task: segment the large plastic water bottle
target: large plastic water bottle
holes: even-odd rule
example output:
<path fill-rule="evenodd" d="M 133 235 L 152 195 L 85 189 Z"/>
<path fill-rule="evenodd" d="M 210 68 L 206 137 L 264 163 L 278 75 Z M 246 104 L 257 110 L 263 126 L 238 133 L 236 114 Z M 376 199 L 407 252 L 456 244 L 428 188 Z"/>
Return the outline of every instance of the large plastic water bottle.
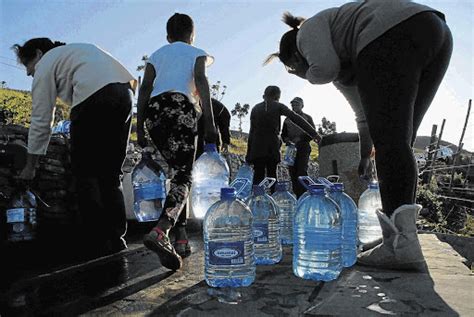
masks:
<path fill-rule="evenodd" d="M 244 188 L 238 188 L 238 190 L 237 197 L 243 200 L 244 200 L 250 196 L 252 190 L 253 176 L 254 173 L 252 168 L 249 164 L 245 163 L 238 169 L 238 170 L 234 179 L 235 185 L 237 186 L 240 184 Z M 244 180 L 246 180 L 245 184 Z"/>
<path fill-rule="evenodd" d="M 216 144 L 205 144 L 204 148 L 204 152 L 195 162 L 193 166 L 192 176 L 193 182 L 191 192 L 191 199 L 192 211 L 195 217 L 199 219 L 203 219 L 209 207 L 220 199 L 220 189 L 229 186 L 229 168 L 226 161 L 217 151 Z"/>
<path fill-rule="evenodd" d="M 293 260 L 293 271 L 296 276 L 306 279 L 322 281 L 328 281 L 336 279 L 339 275 L 342 269 L 342 263 L 341 252 L 342 248 L 341 235 L 342 227 L 340 214 L 340 210 L 336 203 L 325 194 L 325 186 L 321 184 L 310 185 L 310 195 L 305 198 L 297 208 L 295 216 L 294 233 Z"/>
<path fill-rule="evenodd" d="M 358 238 L 360 245 L 362 245 L 374 242 L 382 237 L 382 232 L 378 218 L 375 211 L 382 208 L 382 205 L 378 182 L 374 181 L 368 184 L 368 188 L 362 194 L 359 199 L 358 206 Z"/>
<path fill-rule="evenodd" d="M 299 175 L 298 180 L 303 186 L 306 190 L 297 200 L 297 203 L 296 208 L 297 208 L 304 198 L 308 197 L 310 194 L 309 186 L 317 183 L 309 176 L 300 176 Z"/>
<path fill-rule="evenodd" d="M 36 197 L 29 189 L 20 188 L 12 198 L 6 210 L 7 238 L 8 242 L 30 241 L 35 239 L 37 235 L 37 206 Z"/>
<path fill-rule="evenodd" d="M 272 196 L 279 209 L 280 233 L 280 238 L 283 245 L 293 245 L 293 222 L 295 211 L 297 201 L 294 195 L 289 192 L 289 182 L 278 182 L 275 187 L 276 189 L 275 193 Z"/>
<path fill-rule="evenodd" d="M 259 185 L 253 185 L 253 193 L 247 201 L 247 203 L 253 215 L 253 235 L 254 239 L 256 264 L 274 264 L 279 262 L 282 257 L 282 248 L 279 229 L 279 213 L 278 208 L 272 197 L 265 193 L 264 187 Z"/>
<path fill-rule="evenodd" d="M 358 242 L 357 231 L 357 216 L 358 211 L 355 203 L 350 196 L 343 192 L 345 186 L 341 183 L 335 183 L 331 185 L 329 195 L 338 205 L 340 207 L 342 220 L 342 265 L 345 267 L 350 267 L 355 264 L 357 257 L 357 246 Z"/>
<path fill-rule="evenodd" d="M 147 222 L 159 219 L 166 199 L 166 176 L 162 168 L 151 156 L 153 149 L 149 148 L 145 148 L 142 153 L 142 157 L 140 161 L 133 170 L 132 175 L 132 181 L 134 197 L 134 203 L 133 210 L 137 220 L 140 222 Z"/>
<path fill-rule="evenodd" d="M 252 230 L 252 214 L 249 208 L 240 200 L 236 199 L 236 193 L 234 188 L 221 188 L 221 200 L 213 204 L 206 214 L 204 221 L 204 230 L 203 231 L 205 248 L 205 279 L 208 285 L 214 287 L 234 287 L 249 286 L 255 280 L 256 270 L 256 265 L 254 257 L 254 244 Z"/>
<path fill-rule="evenodd" d="M 281 162 L 285 165 L 290 166 L 294 166 L 296 157 L 297 151 L 296 145 L 292 143 L 289 143 L 286 145 L 286 149 L 283 161 Z"/>

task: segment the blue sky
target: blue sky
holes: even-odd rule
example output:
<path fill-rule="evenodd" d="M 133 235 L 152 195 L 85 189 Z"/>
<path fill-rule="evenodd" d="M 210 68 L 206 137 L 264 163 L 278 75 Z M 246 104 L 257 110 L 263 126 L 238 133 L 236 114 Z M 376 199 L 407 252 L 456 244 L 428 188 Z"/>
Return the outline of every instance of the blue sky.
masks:
<path fill-rule="evenodd" d="M 228 87 L 223 101 L 230 110 L 238 102 L 253 105 L 261 101 L 264 88 L 269 85 L 278 85 L 282 90 L 281 102 L 287 104 L 295 96 L 301 96 L 305 101 L 304 111 L 313 116 L 314 122 L 320 122 L 323 116 L 337 123 L 337 131 L 356 131 L 353 113 L 343 97 L 335 90 L 331 84 L 316 86 L 294 76 L 287 74 L 282 64 L 276 61 L 262 68 L 262 63 L 268 54 L 277 51 L 281 35 L 289 29 L 280 21 L 282 13 L 287 10 L 296 15 L 309 17 L 323 9 L 340 5 L 348 1 L 323 0 L 301 1 L 260 1 L 227 1 L 223 0 L 179 1 L 132 0 L 114 1 L 74 0 L 0 0 L 0 80 L 5 80 L 9 88 L 30 90 L 32 77 L 27 77 L 21 65 L 17 65 L 11 46 L 16 43 L 22 44 L 32 37 L 48 37 L 68 43 L 79 42 L 93 43 L 108 51 L 120 61 L 136 76 L 141 74 L 135 70 L 143 55 L 148 55 L 166 43 L 166 21 L 175 12 L 186 13 L 194 18 L 196 31 L 195 46 L 202 48 L 215 57 L 215 62 L 208 70 L 208 77 L 211 84 L 219 80 Z M 472 0 L 418 0 L 444 13 L 454 36 L 454 51 L 449 69 L 434 101 L 427 113 L 418 134 L 429 136 L 432 124 L 438 124 L 438 132 L 443 118 L 447 119 L 443 139 L 457 144 L 460 138 L 469 99 L 473 97 L 474 15 L 474 4 Z M 473 112 L 464 139 L 464 149 L 474 150 L 474 116 Z M 234 118 L 230 126 L 237 129 L 238 121 Z M 248 130 L 248 116 L 243 125 L 244 132 Z"/>

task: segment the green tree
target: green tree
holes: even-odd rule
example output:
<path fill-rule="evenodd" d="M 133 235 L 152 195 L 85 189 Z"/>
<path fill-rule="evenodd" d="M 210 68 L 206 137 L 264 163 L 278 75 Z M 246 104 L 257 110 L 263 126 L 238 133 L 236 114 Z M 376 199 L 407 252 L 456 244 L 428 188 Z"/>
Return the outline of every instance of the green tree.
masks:
<path fill-rule="evenodd" d="M 211 85 L 210 88 L 211 97 L 219 101 L 221 101 L 224 97 L 227 87 L 226 85 L 221 85 L 221 83 L 222 82 L 218 81 L 216 83 Z"/>
<path fill-rule="evenodd" d="M 235 108 L 231 110 L 231 115 L 233 116 L 237 116 L 237 117 L 239 120 L 239 130 L 241 137 L 242 135 L 242 122 L 244 117 L 248 114 L 250 106 L 248 105 L 250 104 L 244 104 L 243 106 L 239 103 L 235 103 L 237 104 L 233 107 Z"/>
<path fill-rule="evenodd" d="M 318 133 L 323 136 L 332 134 L 336 133 L 336 123 L 334 122 L 329 121 L 325 116 L 324 118 L 323 116 L 321 125 L 318 125 Z"/>

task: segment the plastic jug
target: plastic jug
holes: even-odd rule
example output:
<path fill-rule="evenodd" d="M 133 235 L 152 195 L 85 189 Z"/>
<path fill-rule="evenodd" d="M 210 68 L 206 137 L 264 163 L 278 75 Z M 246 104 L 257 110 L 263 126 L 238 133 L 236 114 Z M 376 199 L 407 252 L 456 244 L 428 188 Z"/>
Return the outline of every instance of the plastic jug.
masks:
<path fill-rule="evenodd" d="M 193 166 L 192 176 L 193 182 L 191 192 L 191 199 L 192 211 L 195 217 L 199 219 L 203 219 L 209 207 L 220 199 L 220 189 L 229 186 L 229 168 L 227 163 L 223 157 L 217 152 L 216 144 L 205 144 L 204 148 L 204 152 L 195 162 Z"/>
<path fill-rule="evenodd" d="M 342 225 L 340 214 L 340 210 L 336 203 L 326 195 L 324 184 L 315 184 L 310 186 L 309 195 L 302 200 L 296 211 L 294 227 L 293 264 L 293 271 L 296 276 L 306 279 L 322 281 L 328 281 L 336 279 L 339 275 L 342 269 L 342 243 L 341 239 Z"/>
<path fill-rule="evenodd" d="M 255 280 L 256 270 L 256 265 L 254 255 L 254 244 L 252 230 L 252 214 L 248 206 L 236 197 L 235 188 L 221 188 L 221 199 L 212 205 L 206 214 L 203 224 L 203 229 L 205 257 L 205 280 L 208 285 L 214 287 L 234 287 L 249 286 Z"/>
<path fill-rule="evenodd" d="M 132 182 L 134 197 L 134 203 L 133 210 L 137 220 L 141 222 L 155 221 L 159 218 L 163 209 L 166 197 L 166 176 L 160 165 L 152 158 L 151 154 L 153 150 L 152 148 L 145 148 L 142 153 L 142 157 L 140 161 L 133 170 L 132 175 Z"/>
<path fill-rule="evenodd" d="M 256 264 L 274 264 L 279 262 L 282 257 L 282 248 L 279 227 L 279 212 L 278 207 L 272 198 L 272 197 L 265 193 L 265 188 L 260 185 L 254 185 L 252 194 L 248 200 L 247 203 L 253 215 L 253 235 L 254 239 Z"/>
<path fill-rule="evenodd" d="M 238 169 L 236 176 L 233 181 L 234 185 L 233 187 L 238 191 L 237 196 L 239 198 L 243 200 L 244 200 L 250 196 L 252 190 L 253 176 L 254 173 L 252 168 L 249 164 L 245 163 Z M 242 184 L 243 180 L 246 180 L 245 184 L 242 186 Z M 240 191 L 240 185 L 242 188 Z"/>
<path fill-rule="evenodd" d="M 24 188 L 20 188 L 11 199 L 6 211 L 7 239 L 9 242 L 30 241 L 35 240 L 37 235 L 37 205 L 36 196 L 29 190 Z"/>
<path fill-rule="evenodd" d="M 277 182 L 275 188 L 276 190 L 272 196 L 279 209 L 280 233 L 280 238 L 283 245 L 293 245 L 293 221 L 295 213 L 297 200 L 295 196 L 289 192 L 289 182 Z"/>
<path fill-rule="evenodd" d="M 374 242 L 382 237 L 382 232 L 378 218 L 375 211 L 382 208 L 382 205 L 378 182 L 373 181 L 368 184 L 368 188 L 360 196 L 358 204 L 358 236 L 359 244 L 362 245 Z"/>

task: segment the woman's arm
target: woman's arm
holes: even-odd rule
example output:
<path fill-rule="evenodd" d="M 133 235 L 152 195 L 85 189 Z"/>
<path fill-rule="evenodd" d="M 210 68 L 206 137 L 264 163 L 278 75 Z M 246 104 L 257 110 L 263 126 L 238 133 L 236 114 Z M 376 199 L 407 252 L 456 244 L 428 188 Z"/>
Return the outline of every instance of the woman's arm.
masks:
<path fill-rule="evenodd" d="M 151 63 L 147 63 L 145 68 L 143 81 L 140 87 L 139 92 L 137 104 L 137 143 L 143 148 L 147 146 L 147 142 L 145 136 L 144 123 L 145 117 L 144 119 L 145 111 L 146 107 L 150 99 L 151 92 L 153 91 L 153 85 L 156 75 L 155 69 Z"/>

